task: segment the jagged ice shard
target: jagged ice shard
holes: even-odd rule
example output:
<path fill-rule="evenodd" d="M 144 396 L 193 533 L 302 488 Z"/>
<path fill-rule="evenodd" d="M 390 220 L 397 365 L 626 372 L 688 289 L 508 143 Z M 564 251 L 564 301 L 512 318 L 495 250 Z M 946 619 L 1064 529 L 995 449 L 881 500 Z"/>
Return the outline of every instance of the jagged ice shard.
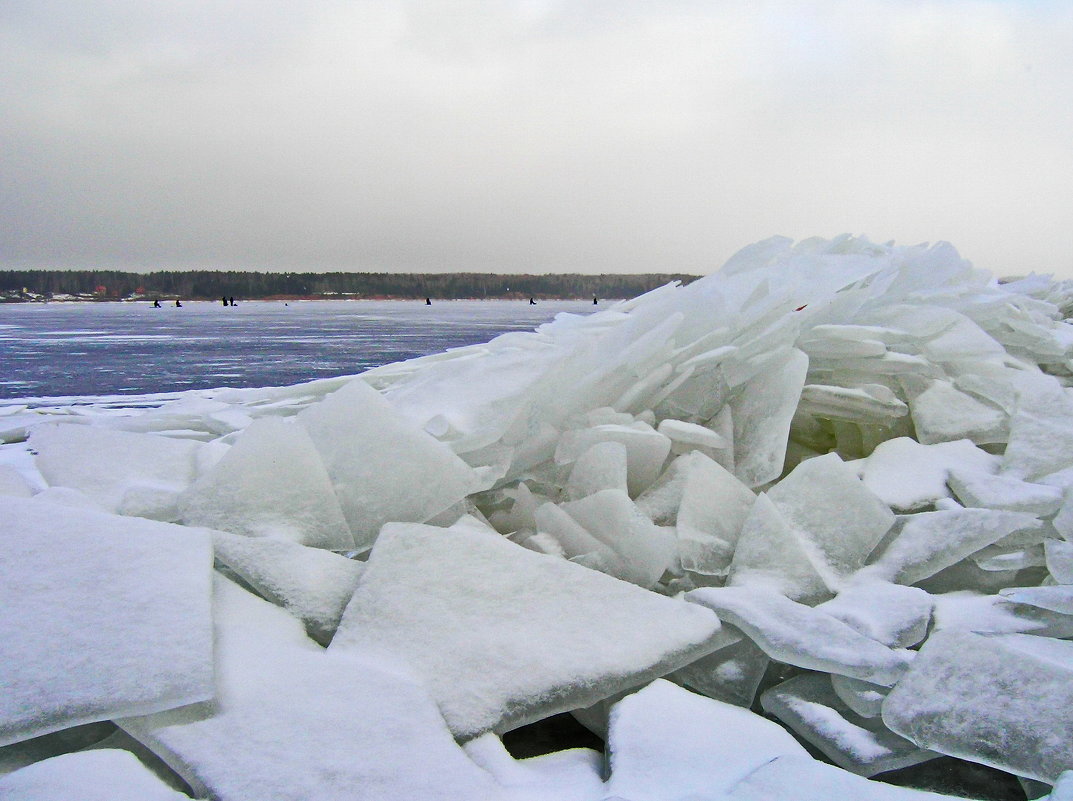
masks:
<path fill-rule="evenodd" d="M 912 785 L 917 763 L 939 756 L 1005 771 L 1054 801 L 1069 796 L 1073 735 L 1073 589 L 1073 284 L 1038 276 L 1003 283 L 968 263 L 949 245 L 898 247 L 845 236 L 794 243 L 780 237 L 746 247 L 720 271 L 686 286 L 669 285 L 586 316 L 563 314 L 539 329 L 346 377 L 290 387 L 190 393 L 115 413 L 92 404 L 1 409 L 0 499 L 0 774 L 0 793 L 68 787 L 67 770 L 102 796 L 127 787 L 168 799 L 184 788 L 211 799 L 399 798 L 504 799 L 903 799 L 947 797 L 882 783 L 894 767 Z M 571 709 L 607 739 L 608 761 L 584 750 L 518 762 L 503 749 L 501 734 Z M 141 743 L 110 736 L 99 756 L 49 759 L 109 736 L 111 724 L 114 720 Z M 132 759 L 143 759 L 169 783 L 158 787 Z"/>

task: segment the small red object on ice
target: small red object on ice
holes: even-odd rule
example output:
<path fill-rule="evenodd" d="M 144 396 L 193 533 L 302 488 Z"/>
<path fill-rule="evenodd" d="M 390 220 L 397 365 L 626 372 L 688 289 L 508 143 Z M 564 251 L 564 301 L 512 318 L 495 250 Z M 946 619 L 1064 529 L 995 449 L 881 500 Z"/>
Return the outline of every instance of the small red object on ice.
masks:
<path fill-rule="evenodd" d="M 806 308 L 807 304 L 805 304 L 795 309 L 794 311 L 800 311 Z"/>

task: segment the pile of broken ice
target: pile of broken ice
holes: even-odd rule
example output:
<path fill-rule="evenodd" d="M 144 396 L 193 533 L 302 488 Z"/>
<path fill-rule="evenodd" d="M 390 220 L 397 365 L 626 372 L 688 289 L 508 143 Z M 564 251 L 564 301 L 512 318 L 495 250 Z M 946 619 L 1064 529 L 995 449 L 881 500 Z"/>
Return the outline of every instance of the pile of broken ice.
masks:
<path fill-rule="evenodd" d="M 154 408 L 6 407 L 0 417 L 0 496 L 0 798 L 176 799 L 195 796 L 232 801 L 367 799 L 904 799 L 939 797 L 866 778 L 947 755 L 1020 776 L 1030 798 L 1073 799 L 1073 701 L 1073 436 L 1073 289 L 1042 277 L 1001 284 L 945 246 L 903 248 L 844 237 L 831 241 L 770 240 L 744 249 L 719 272 L 685 287 L 671 285 L 589 316 L 562 315 L 539 330 L 342 378 L 285 388 L 188 393 Z M 583 748 L 515 761 L 498 735 L 567 710 L 607 740 L 606 758 Z"/>

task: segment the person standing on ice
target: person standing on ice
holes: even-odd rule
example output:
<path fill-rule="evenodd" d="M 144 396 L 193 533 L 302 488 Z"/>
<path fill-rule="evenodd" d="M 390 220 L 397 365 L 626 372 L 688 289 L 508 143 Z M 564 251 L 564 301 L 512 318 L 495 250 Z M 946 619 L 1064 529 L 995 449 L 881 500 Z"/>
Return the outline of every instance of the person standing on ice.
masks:
<path fill-rule="evenodd" d="M 182 307 L 182 305 L 179 299 L 176 299 L 175 302 L 175 307 L 180 308 Z"/>
<path fill-rule="evenodd" d="M 227 297 L 222 297 L 221 299 L 222 303 L 225 307 L 229 306 Z"/>

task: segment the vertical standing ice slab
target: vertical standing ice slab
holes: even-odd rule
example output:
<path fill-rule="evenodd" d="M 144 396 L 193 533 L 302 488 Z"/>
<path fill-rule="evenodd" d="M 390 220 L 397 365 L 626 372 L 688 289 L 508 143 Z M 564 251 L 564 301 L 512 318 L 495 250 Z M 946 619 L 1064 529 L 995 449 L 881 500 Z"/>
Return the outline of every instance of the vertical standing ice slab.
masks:
<path fill-rule="evenodd" d="M 299 623 L 285 611 L 251 595 L 228 580 L 217 577 L 215 594 L 216 668 L 218 692 L 215 702 L 117 722 L 159 755 L 201 795 L 220 801 L 381 801 L 385 799 L 417 799 L 443 801 L 498 798 L 498 787 L 456 745 L 424 688 L 385 659 L 326 652 L 306 637 Z"/>
<path fill-rule="evenodd" d="M 213 696 L 211 602 L 210 581 L 213 549 L 207 532 L 162 523 L 36 503 L 32 500 L 7 499 L 0 520 L 0 678 L 0 746 L 78 724 L 164 709 L 209 699 Z"/>
<path fill-rule="evenodd" d="M 0 778 L 0 799 L 7 801 L 64 801 L 77 799 L 77 801 L 189 801 L 189 797 L 170 788 L 158 778 L 131 753 L 125 750 L 103 749 L 61 755 L 41 761 Z"/>
<path fill-rule="evenodd" d="M 883 720 L 894 731 L 926 748 L 1052 784 L 1073 762 L 1073 643 L 1029 635 L 986 636 L 960 631 L 940 631 L 929 637 L 911 668 L 883 702 Z"/>
<path fill-rule="evenodd" d="M 214 467 L 199 478 L 181 500 L 180 507 L 184 522 L 250 536 L 287 540 L 314 547 L 344 549 L 353 547 L 354 541 L 324 465 L 311 440 L 302 427 L 278 418 L 267 418 L 253 422 Z"/>
<path fill-rule="evenodd" d="M 658 801 L 685 801 L 689 799 L 718 799 L 727 790 L 766 762 L 783 755 L 808 756 L 803 747 L 780 726 L 740 707 L 694 694 L 664 680 L 658 680 L 622 700 L 612 709 L 608 742 L 610 754 L 611 776 L 607 784 L 609 797 Z"/>
<path fill-rule="evenodd" d="M 447 447 L 406 420 L 381 395 L 362 380 L 354 380 L 319 403 L 302 411 L 297 419 L 305 426 L 325 463 L 358 549 L 368 549 L 383 523 L 391 521 L 423 522 L 451 506 L 478 488 L 479 480 L 473 470 Z"/>
<path fill-rule="evenodd" d="M 504 731 L 542 717 L 584 706 L 672 670 L 711 650 L 708 641 L 720 626 L 711 611 L 658 595 L 561 559 L 537 554 L 495 536 L 414 524 L 385 525 L 329 651 L 364 652 L 383 649 L 404 658 L 429 686 L 454 734 L 467 739 L 490 730 Z"/>

